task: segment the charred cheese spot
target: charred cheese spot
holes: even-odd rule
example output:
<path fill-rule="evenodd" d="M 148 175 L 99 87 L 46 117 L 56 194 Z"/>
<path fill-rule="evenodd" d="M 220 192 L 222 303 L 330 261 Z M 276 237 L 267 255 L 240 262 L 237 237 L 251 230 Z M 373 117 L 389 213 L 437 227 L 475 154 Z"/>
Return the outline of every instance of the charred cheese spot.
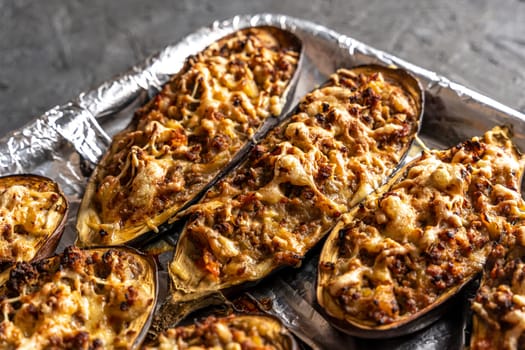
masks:
<path fill-rule="evenodd" d="M 233 156 L 253 135 L 266 118 L 280 115 L 285 93 L 297 67 L 299 54 L 297 45 L 288 38 L 282 39 L 283 32 L 263 27 L 242 30 L 211 45 L 203 51 L 188 59 L 183 69 L 166 84 L 158 95 L 137 112 L 133 123 L 127 129 L 115 136 L 108 152 L 99 165 L 86 193 L 83 205 L 77 226 L 80 233 L 80 244 L 89 245 L 103 244 L 112 245 L 126 242 L 148 231 L 154 231 L 178 211 L 186 202 L 194 197 L 231 160 Z M 98 235 L 102 229 L 107 235 Z"/>
<path fill-rule="evenodd" d="M 124 250 L 81 250 L 71 246 L 62 255 L 34 263 L 18 263 L 10 272 L 9 278 L 0 288 L 0 348 L 41 349 L 57 348 L 100 349 L 110 348 L 127 349 L 133 346 L 154 306 L 155 284 L 153 267 L 141 256 Z"/>
<path fill-rule="evenodd" d="M 446 296 L 481 271 L 494 242 L 512 229 L 512 223 L 525 217 L 525 205 L 518 190 L 524 160 L 517 152 L 504 130 L 496 127 L 483 136 L 445 151 L 435 151 L 426 153 L 403 169 L 399 177 L 379 194 L 368 199 L 342 221 L 328 239 L 321 256 L 321 265 L 333 264 L 333 269 L 320 271 L 318 295 L 327 312 L 336 318 L 367 327 L 399 324 Z"/>
<path fill-rule="evenodd" d="M 347 70 L 341 70 L 332 76 L 327 84 L 305 96 L 300 103 L 298 113 L 272 131 L 255 149 L 248 160 L 212 189 L 200 203 L 190 207 L 186 213 L 190 217 L 180 238 L 170 270 L 175 289 L 187 293 L 211 291 L 232 285 L 261 278 L 280 266 L 298 266 L 307 251 L 314 246 L 333 225 L 340 216 L 383 182 L 391 173 L 407 149 L 416 132 L 419 114 L 412 96 L 402 90 L 399 85 L 384 78 L 382 74 L 357 74 Z M 403 112 L 399 112 L 387 96 L 396 91 L 405 100 Z M 365 97 L 372 85 L 376 92 L 373 103 L 369 103 Z M 398 134 L 399 129 L 407 130 L 406 134 Z M 365 116 L 370 123 L 363 122 Z M 383 130 L 377 138 L 379 128 Z M 353 109 L 360 111 L 353 115 Z"/>

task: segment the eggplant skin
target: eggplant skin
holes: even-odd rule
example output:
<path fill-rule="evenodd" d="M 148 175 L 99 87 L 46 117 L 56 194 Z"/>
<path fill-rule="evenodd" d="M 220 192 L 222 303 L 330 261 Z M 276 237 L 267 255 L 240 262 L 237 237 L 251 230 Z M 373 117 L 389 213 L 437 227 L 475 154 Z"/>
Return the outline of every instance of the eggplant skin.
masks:
<path fill-rule="evenodd" d="M 140 240 L 148 240 L 171 228 L 168 221 L 182 208 L 198 197 L 244 146 L 249 144 L 264 122 L 280 115 L 296 80 L 301 50 L 300 40 L 291 33 L 272 27 L 255 27 L 240 30 L 215 42 L 198 54 L 188 58 L 182 70 L 167 82 L 158 95 L 137 111 L 131 125 L 115 136 L 109 149 L 97 166 L 88 183 L 79 211 L 77 223 L 78 244 L 82 246 L 131 244 Z"/>
<path fill-rule="evenodd" d="M 56 182 L 43 176 L 28 174 L 0 176 L 0 263 L 13 263 L 19 261 L 33 261 L 49 256 L 53 254 L 63 233 L 68 213 L 68 201 Z"/>
<path fill-rule="evenodd" d="M 462 143 L 448 150 L 424 152 L 422 156 L 403 167 L 395 177 L 376 194 L 368 198 L 342 219 L 328 237 L 320 257 L 317 287 L 318 302 L 341 330 L 354 335 L 373 338 L 399 336 L 424 327 L 439 317 L 439 312 L 456 293 L 482 269 L 494 243 L 502 239 L 502 233 L 512 230 L 512 223 L 521 218 L 525 209 L 519 190 L 525 158 L 513 146 L 508 129 L 496 127 L 484 135 Z"/>
<path fill-rule="evenodd" d="M 31 263 L 19 262 L 7 271 L 8 277 L 2 280 L 0 288 L 0 305 L 2 312 L 0 316 L 0 348 L 5 349 L 23 348 L 42 349 L 72 348 L 77 349 L 132 349 L 137 347 L 143 339 L 151 321 L 157 298 L 157 269 L 154 260 L 130 248 L 119 247 L 111 248 L 98 248 L 82 250 L 76 247 L 69 247 L 61 254 Z"/>
<path fill-rule="evenodd" d="M 480 286 L 471 306 L 473 313 L 473 326 L 470 343 L 470 350 L 486 350 L 499 349 L 510 350 L 525 349 L 525 226 L 525 222 L 520 222 L 511 230 L 506 233 L 509 237 L 495 247 L 492 252 L 484 271 Z"/>
<path fill-rule="evenodd" d="M 179 239 L 169 272 L 173 283 L 173 300 L 189 300 L 248 282 L 256 281 L 285 266 L 297 266 L 307 252 L 326 235 L 341 215 L 389 178 L 406 153 L 417 133 L 421 112 L 421 94 L 413 95 L 405 90 L 396 70 L 376 66 L 337 70 L 326 83 L 303 97 L 292 115 L 275 128 L 255 146 L 246 161 L 208 191 L 203 200 L 181 213 L 188 218 Z"/>
<path fill-rule="evenodd" d="M 299 350 L 297 342 L 288 330 L 276 318 L 263 315 L 231 315 L 226 317 L 218 318 L 211 316 L 192 325 L 171 328 L 160 334 L 156 340 L 143 345 L 142 350 L 180 349 L 219 349 L 238 350 L 242 349 L 249 350 Z"/>

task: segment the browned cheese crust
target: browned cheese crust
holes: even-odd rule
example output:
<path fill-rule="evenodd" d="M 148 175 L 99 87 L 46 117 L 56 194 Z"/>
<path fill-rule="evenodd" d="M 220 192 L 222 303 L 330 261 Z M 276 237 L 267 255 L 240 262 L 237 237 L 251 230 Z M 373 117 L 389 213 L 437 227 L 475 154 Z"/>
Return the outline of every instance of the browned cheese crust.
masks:
<path fill-rule="evenodd" d="M 309 249 L 313 247 L 334 224 L 339 216 L 377 187 L 390 175 L 408 148 L 417 130 L 419 112 L 415 101 L 396 82 L 385 79 L 381 73 L 359 74 L 343 69 L 331 76 L 327 84 L 305 96 L 300 103 L 296 114 L 271 132 L 252 152 L 248 160 L 212 189 L 200 203 L 189 208 L 186 213 L 189 219 L 179 240 L 169 271 L 176 290 L 183 293 L 209 292 L 244 282 L 259 279 L 281 266 L 297 265 Z"/>
<path fill-rule="evenodd" d="M 513 222 L 522 216 L 523 205 L 519 191 L 523 164 L 523 158 L 517 153 L 505 129 L 495 128 L 481 137 L 470 140 L 448 150 L 427 152 L 404 168 L 396 180 L 381 191 L 361 204 L 340 223 L 329 236 L 322 253 L 319 268 L 318 299 L 329 315 L 350 325 L 367 328 L 389 325 L 396 326 L 411 320 L 445 299 L 482 269 L 494 241 L 498 240 L 503 232 L 510 230 Z"/>
<path fill-rule="evenodd" d="M 62 255 L 32 263 L 19 263 L 10 270 L 8 279 L 0 287 L 0 348 L 5 349 L 104 349 L 128 349 L 133 346 L 154 306 L 155 288 L 153 276 L 153 267 L 139 255 L 126 251 L 101 249 L 83 251 L 73 247 L 67 249 Z"/>
<path fill-rule="evenodd" d="M 66 199 L 59 189 L 57 184 L 48 179 L 37 176 L 27 175 L 0 177 L 0 262 L 29 261 L 33 259 L 48 239 L 52 236 L 62 223 L 67 211 L 67 204 Z"/>
<path fill-rule="evenodd" d="M 293 349 L 291 337 L 276 319 L 265 316 L 236 316 L 232 315 L 224 318 L 209 317 L 204 320 L 193 325 L 168 329 L 154 341 L 143 346 L 143 350 L 169 350 L 173 349 L 184 350 L 224 349 L 231 350 L 289 350 Z"/>
<path fill-rule="evenodd" d="M 232 158 L 235 153 L 250 139 L 266 118 L 279 115 L 284 104 L 285 92 L 297 68 L 299 54 L 297 45 L 275 29 L 261 27 L 241 30 L 216 42 L 197 55 L 188 58 L 181 72 L 173 77 L 163 88 L 160 93 L 136 113 L 134 121 L 127 129 L 115 136 L 108 152 L 99 165 L 86 192 L 77 227 L 80 233 L 80 243 L 86 245 L 112 245 L 126 242 L 148 231 L 154 231 L 204 188 Z"/>

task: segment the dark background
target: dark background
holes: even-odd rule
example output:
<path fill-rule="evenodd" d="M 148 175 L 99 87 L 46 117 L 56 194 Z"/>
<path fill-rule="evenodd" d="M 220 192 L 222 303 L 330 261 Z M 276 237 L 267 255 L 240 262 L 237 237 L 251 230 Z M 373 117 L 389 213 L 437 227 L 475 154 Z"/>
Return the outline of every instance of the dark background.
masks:
<path fill-rule="evenodd" d="M 208 26 L 215 20 L 229 18 L 235 15 L 266 12 L 280 13 L 313 21 L 441 74 L 525 113 L 525 0 L 442 0 L 438 1 L 412 0 L 385 1 L 381 0 L 257 0 L 204 0 L 156 1 L 134 0 L 119 1 L 97 0 L 0 0 L 0 137 L 56 105 L 63 104 L 83 91 L 94 87 L 120 73 L 157 51 L 203 26 Z"/>

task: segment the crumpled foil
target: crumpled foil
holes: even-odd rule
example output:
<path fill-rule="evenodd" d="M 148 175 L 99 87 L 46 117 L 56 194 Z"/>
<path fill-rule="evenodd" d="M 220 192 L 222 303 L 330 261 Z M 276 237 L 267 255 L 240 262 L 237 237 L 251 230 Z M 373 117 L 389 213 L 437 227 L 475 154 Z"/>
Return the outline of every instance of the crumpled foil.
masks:
<path fill-rule="evenodd" d="M 182 68 L 185 58 L 200 51 L 214 41 L 236 30 L 250 26 L 270 25 L 289 30 L 301 38 L 305 47 L 305 60 L 292 106 L 303 95 L 325 80 L 327 76 L 338 68 L 373 63 L 402 67 L 419 78 L 426 92 L 425 115 L 419 136 L 428 147 L 445 148 L 476 135 L 480 135 L 495 125 L 508 125 L 512 127 L 516 144 L 525 151 L 525 115 L 434 73 L 322 26 L 304 20 L 283 15 L 258 14 L 239 16 L 216 22 L 189 35 L 179 42 L 166 48 L 120 76 L 78 96 L 75 100 L 50 110 L 21 129 L 13 132 L 0 140 L 0 175 L 20 173 L 34 173 L 50 177 L 59 183 L 70 202 L 70 215 L 64 235 L 57 250 L 74 243 L 76 236 L 74 225 L 78 208 L 89 174 L 109 145 L 112 136 L 127 125 L 131 119 L 134 109 L 155 93 L 170 76 Z M 323 317 L 315 301 L 315 282 L 318 253 L 311 253 L 305 260 L 300 269 L 285 269 L 259 284 L 250 293 L 255 298 L 269 298 L 273 300 L 271 312 L 276 315 L 305 343 L 315 349 L 446 349 L 459 348 L 465 346 L 465 326 L 468 322 L 469 298 L 472 294 L 468 289 L 457 297 L 450 311 L 434 324 L 414 334 L 399 338 L 383 340 L 358 339 L 343 334 L 331 327 Z"/>

